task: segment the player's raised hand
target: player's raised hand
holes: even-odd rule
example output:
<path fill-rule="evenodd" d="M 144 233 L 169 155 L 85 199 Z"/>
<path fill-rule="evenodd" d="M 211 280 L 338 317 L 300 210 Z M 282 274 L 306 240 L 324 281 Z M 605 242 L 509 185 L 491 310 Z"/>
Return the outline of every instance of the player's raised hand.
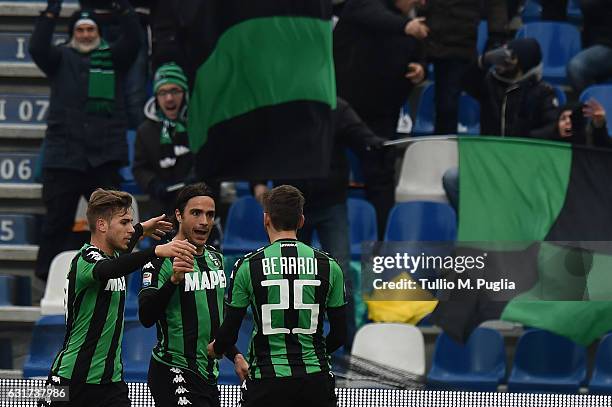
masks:
<path fill-rule="evenodd" d="M 164 235 L 172 230 L 173 226 L 171 222 L 166 221 L 166 215 L 160 215 L 141 223 L 143 230 L 143 236 L 152 238 L 155 240 L 160 240 Z"/>
<path fill-rule="evenodd" d="M 163 245 L 159 245 L 155 247 L 155 255 L 158 257 L 168 257 L 166 258 L 177 257 L 186 262 L 191 262 L 193 265 L 193 257 L 197 252 L 196 247 L 185 239 L 186 240 L 173 240 L 168 243 Z"/>
<path fill-rule="evenodd" d="M 240 379 L 241 382 L 243 382 L 248 378 L 249 372 L 249 366 L 243 355 L 241 353 L 237 353 L 235 357 L 234 358 L 235 372 Z"/>

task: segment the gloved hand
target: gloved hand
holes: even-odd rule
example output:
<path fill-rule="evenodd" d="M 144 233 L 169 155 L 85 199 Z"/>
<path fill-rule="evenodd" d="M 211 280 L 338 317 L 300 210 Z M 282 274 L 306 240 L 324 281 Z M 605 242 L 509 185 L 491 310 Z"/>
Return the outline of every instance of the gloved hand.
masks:
<path fill-rule="evenodd" d="M 502 66 L 507 66 L 512 64 L 516 59 L 512 51 L 505 47 L 500 47 L 493 50 L 486 52 L 483 57 L 483 61 L 485 65 Z"/>
<path fill-rule="evenodd" d="M 372 151 L 379 150 L 385 147 L 384 144 L 388 140 L 381 137 L 375 136 L 372 137 L 368 139 L 368 142 L 366 148 L 367 151 Z"/>
<path fill-rule="evenodd" d="M 47 0 L 47 7 L 44 12 L 45 13 L 49 13 L 53 15 L 55 17 L 59 16 L 61 10 L 62 4 L 62 0 Z"/>

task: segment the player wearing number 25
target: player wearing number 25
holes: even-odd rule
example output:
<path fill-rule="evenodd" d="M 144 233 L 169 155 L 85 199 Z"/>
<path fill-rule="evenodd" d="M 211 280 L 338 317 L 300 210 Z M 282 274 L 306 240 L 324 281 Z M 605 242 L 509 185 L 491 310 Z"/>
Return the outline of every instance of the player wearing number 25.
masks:
<path fill-rule="evenodd" d="M 50 100 L 42 158 L 43 198 L 46 209 L 35 273 L 40 278 L 46 280 L 51 260 L 61 251 L 74 248 L 64 246 L 72 227 L 78 202 L 81 196 L 87 199 L 97 187 L 118 189 L 120 182 L 119 168 L 129 163 L 126 137 L 127 121 L 122 86 L 123 78 L 136 56 L 139 45 L 138 18 L 126 0 L 116 1 L 122 34 L 111 46 L 101 38 L 96 18 L 93 14 L 85 11 L 76 11 L 69 21 L 69 39 L 66 44 L 52 45 L 52 37 L 61 7 L 61 0 L 48 0 L 47 8 L 37 20 L 30 42 L 29 51 L 35 63 L 48 77 L 50 88 Z"/>
<path fill-rule="evenodd" d="M 345 296 L 343 274 L 338 262 L 326 254 L 296 240 L 297 230 L 304 225 L 303 209 L 304 199 L 300 191 L 293 186 L 283 185 L 266 192 L 263 199 L 264 213 L 263 222 L 271 244 L 248 255 L 238 261 L 233 270 L 227 297 L 227 314 L 213 341 L 208 347 L 209 354 L 218 356 L 226 352 L 236 341 L 242 319 L 249 304 L 252 308 L 255 324 L 249 351 L 250 374 L 242 388 L 241 407 L 264 406 L 336 406 L 335 381 L 330 369 L 329 355 L 344 343 L 346 332 Z M 323 323 L 326 312 L 330 323 L 330 333 L 323 337 Z"/>

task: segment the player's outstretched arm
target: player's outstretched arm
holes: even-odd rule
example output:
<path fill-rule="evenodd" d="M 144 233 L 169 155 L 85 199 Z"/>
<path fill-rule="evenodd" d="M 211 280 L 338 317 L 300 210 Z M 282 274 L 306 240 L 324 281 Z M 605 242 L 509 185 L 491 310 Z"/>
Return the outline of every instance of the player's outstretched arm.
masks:
<path fill-rule="evenodd" d="M 226 309 L 226 313 L 223 321 L 215 336 L 215 340 L 209 344 L 207 349 L 209 356 L 220 358 L 224 354 L 231 350 L 237 340 L 241 324 L 247 309 L 246 307 L 242 308 L 227 306 Z"/>
<path fill-rule="evenodd" d="M 185 240 L 174 240 L 166 244 L 161 245 L 138 252 L 126 254 L 113 259 L 102 260 L 97 263 L 93 270 L 93 274 L 96 279 L 100 281 L 126 276 L 144 265 L 149 261 L 156 257 L 178 257 L 188 262 L 193 262 L 193 257 L 196 252 L 195 246 Z"/>
<path fill-rule="evenodd" d="M 184 274 L 193 271 L 193 262 L 182 260 L 177 257 L 173 259 L 171 276 L 162 284 L 160 288 L 150 287 L 152 289 L 144 289 L 139 292 L 139 319 L 142 325 L 146 327 L 153 326 L 163 315 L 171 298 L 174 293 L 176 288 L 184 278 Z M 154 272 L 159 274 L 159 271 Z"/>
<path fill-rule="evenodd" d="M 131 253 L 141 237 L 149 237 L 159 241 L 164 235 L 172 230 L 172 223 L 165 220 L 165 215 L 161 215 L 134 225 L 134 233 L 133 233 L 125 253 Z"/>

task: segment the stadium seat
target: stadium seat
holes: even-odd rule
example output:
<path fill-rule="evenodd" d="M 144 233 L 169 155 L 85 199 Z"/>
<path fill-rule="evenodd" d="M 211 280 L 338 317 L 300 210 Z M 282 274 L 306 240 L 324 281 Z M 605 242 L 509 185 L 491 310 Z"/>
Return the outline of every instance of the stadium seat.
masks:
<path fill-rule="evenodd" d="M 120 174 L 124 180 L 121 184 L 121 190 L 128 192 L 133 195 L 142 194 L 144 193 L 137 184 L 133 175 L 132 169 L 134 161 L 135 147 L 136 135 L 136 131 L 132 130 L 128 130 L 126 136 L 128 148 L 128 156 L 129 162 L 128 166 L 122 167 L 120 170 Z"/>
<path fill-rule="evenodd" d="M 41 310 L 41 315 L 64 315 L 65 311 L 64 306 L 64 289 L 66 285 L 66 279 L 71 263 L 77 252 L 76 250 L 62 252 L 55 257 L 50 264 L 49 272 L 44 294 L 40 302 Z"/>
<path fill-rule="evenodd" d="M 36 221 L 34 215 L 0 213 L 0 244 L 32 244 L 36 243 Z"/>
<path fill-rule="evenodd" d="M 251 191 L 250 184 L 249 182 L 244 181 L 242 182 L 235 182 L 234 186 L 235 186 L 236 193 L 236 197 L 239 198 L 246 196 L 250 196 L 251 195 Z"/>
<path fill-rule="evenodd" d="M 0 306 L 5 306 L 13 304 L 12 296 L 13 288 L 13 284 L 14 276 L 0 276 Z"/>
<path fill-rule="evenodd" d="M 268 238 L 263 226 L 263 210 L 260 204 L 251 196 L 246 196 L 236 200 L 231 206 L 229 210 L 225 227 L 223 241 L 223 246 L 224 254 L 242 255 L 248 252 L 252 251 L 269 244 Z"/>
<path fill-rule="evenodd" d="M 517 344 L 512 371 L 508 380 L 508 390 L 512 392 L 543 392 L 576 393 L 581 385 L 586 382 L 586 351 L 584 347 L 576 344 L 568 339 L 543 330 L 529 330 L 522 335 Z"/>
<path fill-rule="evenodd" d="M 570 0 L 568 1 L 567 10 L 567 17 L 569 21 L 576 23 L 580 23 L 583 19 L 582 10 L 581 12 L 580 4 L 580 0 Z"/>
<path fill-rule="evenodd" d="M 416 201 L 412 202 L 405 202 L 396 204 L 390 212 L 387 224 L 385 236 L 385 241 L 452 241 L 456 239 L 457 226 L 456 215 L 454 209 L 450 205 L 437 202 Z"/>
<path fill-rule="evenodd" d="M 477 328 L 471 335 L 467 343 L 463 345 L 456 342 L 445 333 L 440 334 L 436 341 L 431 370 L 428 375 L 428 384 L 435 388 L 442 388 L 452 390 L 479 391 L 496 391 L 498 385 L 505 379 L 506 371 L 504 341 L 501 334 L 496 330 L 485 328 Z"/>
<path fill-rule="evenodd" d="M 349 198 L 347 203 L 348 207 L 349 227 L 350 231 L 351 257 L 354 260 L 361 260 L 362 246 L 362 241 L 376 241 L 378 234 L 377 230 L 376 213 L 374 207 L 367 201 L 360 199 Z"/>
<path fill-rule="evenodd" d="M 125 313 L 126 317 L 132 317 L 136 318 L 138 313 L 138 294 L 140 290 L 142 283 L 142 276 L 140 270 L 139 270 L 127 276 L 127 287 L 125 307 Z"/>
<path fill-rule="evenodd" d="M 601 84 L 599 85 L 593 85 L 586 88 L 581 94 L 579 100 L 584 103 L 585 102 L 592 98 L 598 101 L 604 108 L 609 118 L 612 114 L 612 84 Z M 609 135 L 612 137 L 612 126 L 609 122 L 607 126 Z"/>
<path fill-rule="evenodd" d="M 544 80 L 553 84 L 566 84 L 567 80 L 566 75 L 566 67 L 571 58 L 582 50 L 580 33 L 574 25 L 568 23 L 558 22 L 533 22 L 524 25 L 516 32 L 516 38 L 535 38 L 541 46 L 543 58 L 543 76 Z"/>
<path fill-rule="evenodd" d="M 404 153 L 399 180 L 395 192 L 395 202 L 418 201 L 448 202 L 442 183 L 442 177 L 446 170 L 458 166 L 458 147 L 455 140 L 428 140 L 424 139 L 410 144 Z"/>
<path fill-rule="evenodd" d="M 346 148 L 346 153 L 349 163 L 349 196 L 353 198 L 358 198 L 365 199 L 364 180 L 360 161 L 358 157 L 353 152 Z"/>
<path fill-rule="evenodd" d="M 417 113 L 415 123 L 413 130 L 413 135 L 428 135 L 433 134 L 435 118 L 434 97 L 435 86 L 433 83 L 426 86 L 421 93 L 417 109 Z M 459 120 L 457 133 L 464 134 L 480 134 L 480 108 L 478 102 L 464 92 L 460 95 L 459 108 Z"/>
<path fill-rule="evenodd" d="M 250 342 L 253 328 L 253 321 L 251 313 L 247 313 L 241 325 L 236 346 L 246 357 Z M 225 357 L 219 361 L 219 374 L 218 383 L 222 385 L 225 384 L 232 384 L 237 385 L 241 384 L 238 377 L 235 374 L 233 361 L 227 360 L 229 359 Z"/>
<path fill-rule="evenodd" d="M 419 329 L 412 325 L 395 323 L 369 323 L 360 328 L 355 335 L 351 355 L 385 365 L 417 375 L 425 375 L 425 348 L 423 335 Z"/>
<path fill-rule="evenodd" d="M 539 21 L 541 20 L 542 10 L 542 6 L 539 0 L 527 0 L 524 5 L 521 14 L 521 18 L 524 23 L 529 23 Z"/>
<path fill-rule="evenodd" d="M 43 316 L 37 321 L 33 331 L 29 354 L 26 359 L 23 370 L 23 374 L 24 378 L 47 378 L 54 359 L 58 352 L 62 347 L 64 341 L 66 328 L 64 315 L 52 315 L 48 316 Z"/>
<path fill-rule="evenodd" d="M 124 323 L 124 330 L 122 344 L 122 357 L 124 372 L 124 379 L 128 382 L 146 382 L 151 354 L 152 350 L 155 346 L 157 342 L 156 327 L 147 328 L 143 327 L 137 318 L 126 317 Z"/>
<path fill-rule="evenodd" d="M 479 55 L 482 55 L 484 52 L 488 38 L 488 23 L 486 20 L 482 20 L 479 24 L 478 28 L 477 45 L 477 50 Z"/>
<path fill-rule="evenodd" d="M 589 392 L 592 393 L 612 395 L 612 333 L 603 337 L 600 342 L 597 351 L 595 359 L 595 365 L 589 385 Z"/>

